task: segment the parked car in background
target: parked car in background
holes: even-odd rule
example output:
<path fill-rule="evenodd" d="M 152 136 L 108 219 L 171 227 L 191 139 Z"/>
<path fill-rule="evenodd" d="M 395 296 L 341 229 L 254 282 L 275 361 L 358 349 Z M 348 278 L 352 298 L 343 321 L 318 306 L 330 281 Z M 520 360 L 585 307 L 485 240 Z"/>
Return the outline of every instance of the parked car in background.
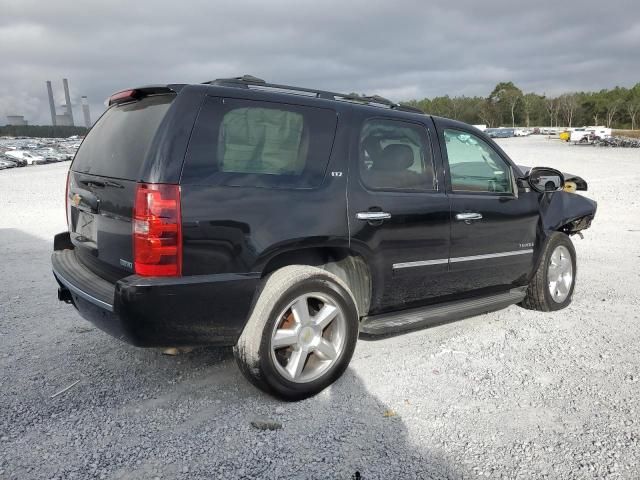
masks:
<path fill-rule="evenodd" d="M 613 129 L 601 126 L 589 126 L 587 127 L 574 128 L 571 132 L 570 141 L 574 143 L 592 143 L 599 140 L 611 137 Z"/>
<path fill-rule="evenodd" d="M 501 128 L 493 128 L 485 130 L 485 133 L 491 138 L 509 138 L 514 136 L 515 129 L 509 128 L 499 127 Z"/>
<path fill-rule="evenodd" d="M 570 141 L 574 143 L 586 143 L 589 141 L 589 137 L 590 133 L 585 126 L 581 128 L 576 128 L 571 132 L 570 137 Z"/>
<path fill-rule="evenodd" d="M 59 152 L 52 149 L 40 152 L 45 156 L 45 161 L 48 163 L 55 163 L 70 160 L 70 156 Z"/>
<path fill-rule="evenodd" d="M 29 165 L 38 165 L 46 163 L 46 160 L 43 156 L 35 154 L 25 150 L 9 150 L 5 152 L 5 156 L 9 157 L 11 159 L 16 159 L 24 161 Z"/>
<path fill-rule="evenodd" d="M 2 137 L 0 140 L 0 158 L 11 160 L 19 166 L 34 165 L 39 165 L 67 161 L 72 159 L 80 144 L 80 139 L 78 137 L 70 138 L 28 138 Z"/>
<path fill-rule="evenodd" d="M 9 157 L 4 154 L 0 154 L 0 160 L 7 162 L 11 162 L 12 163 L 16 165 L 14 166 L 21 167 L 26 166 L 27 164 L 26 160 L 14 158 Z"/>
<path fill-rule="evenodd" d="M 11 168 L 13 168 L 17 166 L 17 164 L 9 160 L 7 160 L 0 158 L 0 170 Z"/>

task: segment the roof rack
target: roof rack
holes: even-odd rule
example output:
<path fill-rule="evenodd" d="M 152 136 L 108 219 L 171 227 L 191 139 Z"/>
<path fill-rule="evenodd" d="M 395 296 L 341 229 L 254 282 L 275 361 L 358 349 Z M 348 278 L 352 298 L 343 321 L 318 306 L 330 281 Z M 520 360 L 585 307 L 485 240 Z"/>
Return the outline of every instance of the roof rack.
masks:
<path fill-rule="evenodd" d="M 268 83 L 264 80 L 250 75 L 242 75 L 244 76 L 221 79 L 217 79 L 205 82 L 203 84 L 260 90 L 313 97 L 337 101 L 342 101 L 386 108 L 412 113 L 417 113 L 424 114 L 423 110 L 410 106 L 402 105 L 377 95 L 370 96 L 353 94 L 344 94 L 321 90 L 298 87 L 288 85 L 274 84 Z"/>

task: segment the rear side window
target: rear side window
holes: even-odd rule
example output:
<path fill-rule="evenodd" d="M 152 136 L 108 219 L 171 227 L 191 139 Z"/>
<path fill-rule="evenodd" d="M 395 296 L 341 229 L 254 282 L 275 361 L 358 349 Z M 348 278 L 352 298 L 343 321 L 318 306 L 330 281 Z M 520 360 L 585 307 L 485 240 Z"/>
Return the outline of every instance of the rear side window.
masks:
<path fill-rule="evenodd" d="M 209 98 L 200 113 L 191 141 L 182 179 L 184 184 L 213 184 L 233 186 L 250 186 L 308 188 L 319 185 L 323 178 L 329 159 L 337 122 L 336 112 L 328 109 L 248 100 Z"/>
<path fill-rule="evenodd" d="M 375 190 L 435 190 L 436 186 L 433 163 L 429 140 L 426 129 L 422 126 L 401 121 L 385 119 L 373 119 L 366 121 L 361 131 L 360 142 L 360 176 L 366 187 Z"/>
<path fill-rule="evenodd" d="M 303 114 L 280 109 L 247 107 L 234 109 L 224 114 L 219 132 L 218 149 L 219 168 L 223 172 L 281 175 L 299 175 L 303 172 L 308 152 L 308 138 L 303 139 L 304 121 Z"/>
<path fill-rule="evenodd" d="M 138 179 L 140 170 L 154 136 L 162 120 L 165 116 L 175 95 L 158 95 L 144 98 L 139 101 L 109 108 L 87 135 L 76 155 L 72 167 L 74 171 L 109 177 L 133 180 Z"/>

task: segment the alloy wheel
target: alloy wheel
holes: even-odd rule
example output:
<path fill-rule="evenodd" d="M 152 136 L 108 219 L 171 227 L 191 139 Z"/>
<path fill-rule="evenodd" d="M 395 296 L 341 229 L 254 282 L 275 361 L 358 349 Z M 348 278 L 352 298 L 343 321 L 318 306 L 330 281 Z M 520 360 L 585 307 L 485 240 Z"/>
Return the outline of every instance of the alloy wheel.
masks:
<path fill-rule="evenodd" d="M 561 303 L 565 301 L 571 290 L 573 279 L 573 266 L 570 252 L 566 246 L 561 245 L 556 247 L 550 257 L 547 273 L 548 288 L 552 298 L 557 303 Z"/>
<path fill-rule="evenodd" d="M 289 381 L 300 383 L 310 382 L 319 378 L 333 366 L 342 354 L 346 343 L 346 319 L 341 307 L 325 294 L 314 292 L 302 295 L 293 300 L 280 314 L 274 326 L 270 343 L 271 357 L 278 372 Z"/>

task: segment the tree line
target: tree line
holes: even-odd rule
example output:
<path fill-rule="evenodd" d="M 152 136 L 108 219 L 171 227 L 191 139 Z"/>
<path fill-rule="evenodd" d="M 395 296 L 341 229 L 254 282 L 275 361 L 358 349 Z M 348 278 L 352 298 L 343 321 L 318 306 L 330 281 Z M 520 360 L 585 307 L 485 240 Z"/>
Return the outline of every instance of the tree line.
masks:
<path fill-rule="evenodd" d="M 18 137 L 22 136 L 27 137 L 56 138 L 64 138 L 75 135 L 83 136 L 87 134 L 88 129 L 84 127 L 76 126 L 22 125 L 20 126 L 7 125 L 5 126 L 0 126 L 0 136 L 9 136 Z"/>
<path fill-rule="evenodd" d="M 547 96 L 534 93 L 525 93 L 512 82 L 499 82 L 488 97 L 450 96 L 449 95 L 419 100 L 411 100 L 403 103 L 420 109 L 429 114 L 456 119 L 471 124 L 485 124 L 489 127 L 510 126 L 530 127 L 534 126 L 569 127 L 593 125 L 604 125 L 609 128 L 628 129 L 636 129 L 640 120 L 640 82 L 630 88 L 618 87 L 592 92 L 568 92 L 558 96 Z"/>

